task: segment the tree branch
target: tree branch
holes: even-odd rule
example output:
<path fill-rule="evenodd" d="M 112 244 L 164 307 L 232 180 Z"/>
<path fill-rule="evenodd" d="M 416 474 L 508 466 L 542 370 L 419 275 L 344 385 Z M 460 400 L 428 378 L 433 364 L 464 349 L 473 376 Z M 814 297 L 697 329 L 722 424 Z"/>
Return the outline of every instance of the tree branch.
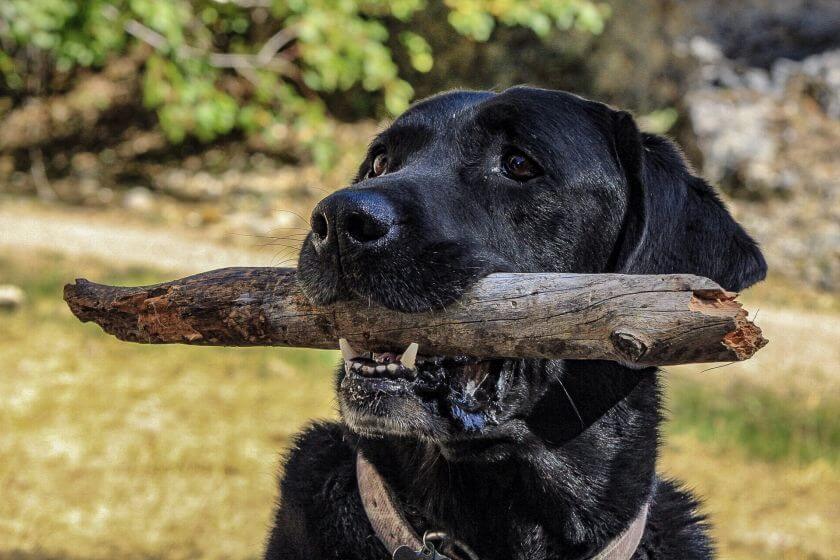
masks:
<path fill-rule="evenodd" d="M 149 287 L 123 288 L 95 284 L 81 279 L 65 287 L 65 298 L 74 314 L 83 321 L 93 321 L 120 339 L 134 342 L 237 346 L 273 345 L 336 349 L 338 337 L 347 338 L 356 348 L 378 351 L 400 351 L 412 342 L 419 342 L 421 354 L 487 357 L 558 358 L 611 360 L 638 366 L 745 360 L 767 343 L 733 295 L 710 280 L 690 275 L 541 274 L 493 274 L 481 280 L 457 302 L 438 312 L 407 314 L 352 301 L 314 308 L 299 290 L 294 269 L 266 268 L 227 268 Z"/>
<path fill-rule="evenodd" d="M 297 38 L 297 30 L 292 27 L 279 30 L 266 41 L 256 54 L 220 53 L 212 52 L 188 45 L 183 45 L 174 48 L 162 34 L 136 20 L 132 19 L 125 22 L 123 26 L 127 33 L 159 51 L 174 51 L 180 56 L 186 58 L 206 58 L 211 66 L 218 68 L 231 69 L 267 69 L 282 74 L 288 74 L 292 65 L 289 61 L 275 57 L 279 52 Z M 118 12 L 111 5 L 105 14 L 108 19 L 117 20 Z"/>

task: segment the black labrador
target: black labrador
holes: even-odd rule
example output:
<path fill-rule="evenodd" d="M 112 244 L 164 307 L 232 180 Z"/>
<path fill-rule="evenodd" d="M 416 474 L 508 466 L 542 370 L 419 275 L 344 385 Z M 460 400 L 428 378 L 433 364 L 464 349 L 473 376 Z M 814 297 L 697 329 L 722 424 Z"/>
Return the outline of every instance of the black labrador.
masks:
<path fill-rule="evenodd" d="M 320 304 L 353 297 L 407 312 L 427 311 L 452 303 L 479 278 L 494 272 L 691 273 L 712 278 L 728 290 L 738 291 L 764 278 L 767 266 L 755 242 L 731 217 L 711 186 L 691 172 L 677 147 L 664 137 L 640 132 L 630 114 L 565 92 L 518 87 L 499 93 L 462 91 L 445 93 L 416 104 L 374 140 L 353 184 L 318 203 L 299 260 L 299 278 L 308 297 Z M 714 548 L 696 499 L 676 482 L 656 475 L 656 463 L 662 417 L 661 387 L 657 368 L 632 369 L 604 361 L 494 359 L 478 362 L 455 356 L 425 356 L 421 347 L 416 378 L 397 378 L 340 367 L 336 384 L 342 422 L 317 423 L 298 436 L 285 465 L 280 502 L 265 554 L 267 559 L 384 559 L 390 556 L 372 528 L 361 501 L 356 478 L 357 449 L 377 468 L 414 531 L 440 530 L 468 545 L 480 559 L 585 559 L 597 555 L 648 508 L 642 538 L 631 558 L 701 559 L 714 557 Z"/>

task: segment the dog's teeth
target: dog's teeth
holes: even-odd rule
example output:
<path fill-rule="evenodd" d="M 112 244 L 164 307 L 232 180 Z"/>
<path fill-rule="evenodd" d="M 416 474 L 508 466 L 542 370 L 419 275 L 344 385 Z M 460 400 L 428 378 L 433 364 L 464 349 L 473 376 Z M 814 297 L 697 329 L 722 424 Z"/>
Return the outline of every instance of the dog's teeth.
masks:
<path fill-rule="evenodd" d="M 387 370 L 387 366 L 383 365 L 377 365 L 375 369 L 376 373 L 377 373 L 381 374 L 386 372 Z"/>
<path fill-rule="evenodd" d="M 365 374 L 373 374 L 375 370 L 373 366 L 363 366 L 362 368 L 362 372 Z"/>
<path fill-rule="evenodd" d="M 389 363 L 386 368 L 389 373 L 396 373 L 399 368 L 398 364 L 393 363 Z"/>
<path fill-rule="evenodd" d="M 406 349 L 403 353 L 401 358 L 401 362 L 406 368 L 410 369 L 414 369 L 418 350 L 419 350 L 419 345 L 416 343 L 411 343 Z"/>
<path fill-rule="evenodd" d="M 339 346 L 343 357 L 346 362 L 350 362 L 356 358 L 361 356 L 350 344 L 346 339 L 340 337 L 339 342 Z"/>
<path fill-rule="evenodd" d="M 352 369 L 357 371 L 361 369 L 364 366 L 359 362 L 354 362 L 352 366 Z"/>

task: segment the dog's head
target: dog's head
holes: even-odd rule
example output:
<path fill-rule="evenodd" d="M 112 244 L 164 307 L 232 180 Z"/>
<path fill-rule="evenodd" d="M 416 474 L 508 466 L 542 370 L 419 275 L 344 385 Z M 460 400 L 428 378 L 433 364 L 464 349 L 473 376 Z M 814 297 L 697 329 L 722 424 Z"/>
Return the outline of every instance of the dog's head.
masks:
<path fill-rule="evenodd" d="M 427 311 L 452 303 L 479 278 L 494 272 L 556 272 L 691 273 L 709 277 L 730 290 L 739 290 L 763 278 L 767 267 L 755 243 L 734 220 L 708 184 L 692 174 L 675 146 L 661 137 L 640 133 L 631 115 L 568 93 L 518 87 L 501 93 L 451 92 L 417 103 L 374 140 L 353 184 L 324 198 L 312 212 L 311 229 L 299 258 L 299 278 L 308 297 L 319 305 L 351 297 L 407 312 Z M 365 356 L 339 374 L 340 405 L 346 422 L 359 433 L 423 437 L 443 444 L 468 441 L 475 446 L 515 437 L 517 419 L 525 418 L 562 369 L 561 363 L 499 359 L 480 361 L 458 356 L 424 356 L 422 347 L 413 373 L 403 376 L 404 368 L 387 365 L 401 357 L 388 354 Z"/>

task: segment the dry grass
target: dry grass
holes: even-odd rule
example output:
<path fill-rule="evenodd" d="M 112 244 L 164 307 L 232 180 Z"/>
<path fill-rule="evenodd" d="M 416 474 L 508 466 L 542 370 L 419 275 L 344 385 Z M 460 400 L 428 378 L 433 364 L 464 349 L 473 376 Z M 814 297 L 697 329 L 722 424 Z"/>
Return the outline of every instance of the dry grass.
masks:
<path fill-rule="evenodd" d="M 775 278 L 741 297 L 747 308 L 759 314 L 755 319 L 771 342 L 750 361 L 712 368 L 696 365 L 668 368 L 670 421 L 666 426 L 666 445 L 661 461 L 663 471 L 686 481 L 704 497 L 723 558 L 742 560 L 762 558 L 797 559 L 838 559 L 840 511 L 840 400 L 840 298 L 823 293 L 803 291 Z"/>
<path fill-rule="evenodd" d="M 280 452 L 307 419 L 332 415 L 331 367 L 336 361 L 332 352 L 261 349 L 209 349 L 169 346 L 146 347 L 118 343 L 90 325 L 81 325 L 67 313 L 58 297 L 61 280 L 72 276 L 68 262 L 58 264 L 47 258 L 0 259 L 1 281 L 19 281 L 31 295 L 30 305 L 20 313 L 0 318 L 0 361 L 6 369 L 0 379 L 0 521 L 0 558 L 17 551 L 25 558 L 246 558 L 259 556 L 275 493 L 274 478 Z M 73 264 L 72 268 L 114 282 L 151 281 L 154 275 L 138 270 L 117 273 L 88 262 Z"/>
<path fill-rule="evenodd" d="M 0 254 L 0 281 L 24 285 L 31 301 L 21 312 L 0 316 L 0 497 L 0 557 L 30 560 L 99 558 L 256 558 L 260 553 L 276 491 L 274 481 L 280 453 L 307 420 L 334 416 L 330 370 L 336 359 L 333 352 L 143 346 L 118 343 L 90 325 L 79 325 L 60 303 L 60 284 L 78 274 L 113 282 L 148 282 L 163 278 L 153 271 L 118 268 L 77 259 L 72 262 L 44 254 Z M 773 342 L 754 361 L 697 375 L 697 368 L 676 368 L 671 377 L 670 406 L 673 411 L 662 462 L 665 472 L 687 480 L 705 496 L 724 558 L 836 558 L 840 464 L 837 421 L 838 385 L 837 316 L 833 301 L 816 314 L 783 307 L 786 301 L 762 307 L 759 320 Z"/>
<path fill-rule="evenodd" d="M 667 474 L 681 479 L 705 499 L 704 509 L 711 519 L 721 558 L 733 560 L 800 559 L 819 560 L 836 559 L 840 544 L 838 532 L 840 485 L 838 465 L 823 459 L 805 463 L 790 461 L 761 461 L 732 446 L 719 449 L 705 445 L 690 433 L 668 436 L 660 467 Z"/>

